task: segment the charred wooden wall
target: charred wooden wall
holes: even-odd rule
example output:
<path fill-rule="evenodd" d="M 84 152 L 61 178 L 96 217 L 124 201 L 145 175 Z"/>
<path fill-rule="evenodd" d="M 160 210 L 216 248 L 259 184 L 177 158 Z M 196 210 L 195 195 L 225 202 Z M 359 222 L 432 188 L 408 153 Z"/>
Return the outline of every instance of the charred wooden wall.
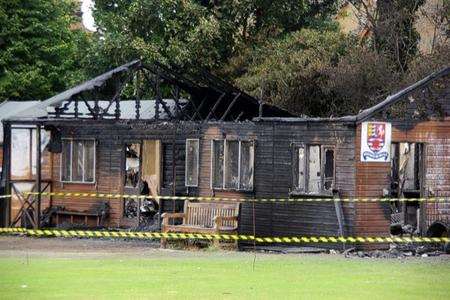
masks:
<path fill-rule="evenodd" d="M 62 138 L 96 139 L 96 180 L 94 184 L 84 183 L 64 183 L 60 181 L 60 164 L 61 154 L 54 154 L 52 179 L 53 183 L 53 191 L 76 191 L 106 193 L 123 193 L 124 172 L 123 168 L 125 156 L 125 143 L 138 142 L 146 139 L 151 140 L 161 140 L 162 148 L 162 180 L 161 193 L 165 195 L 184 194 L 188 191 L 184 185 L 184 156 L 185 140 L 187 136 L 192 137 L 198 137 L 198 129 L 193 125 L 162 123 L 149 124 L 139 123 L 130 124 L 124 123 L 117 124 L 102 122 L 92 123 L 74 122 L 63 122 L 51 124 L 61 130 Z M 89 197 L 85 198 L 65 197 L 54 197 L 52 205 L 62 205 L 67 209 L 80 211 L 87 210 L 99 201 L 109 201 L 111 208 L 108 226 L 121 226 L 127 223 L 123 219 L 123 201 L 116 199 L 102 199 Z M 171 201 L 164 201 L 162 208 L 166 211 L 180 210 L 182 204 Z M 175 189 L 173 183 L 173 171 L 175 171 Z M 175 167 L 172 158 L 175 153 Z"/>
<path fill-rule="evenodd" d="M 417 123 L 397 122 L 392 122 L 392 142 L 408 142 L 423 143 L 425 147 L 424 186 L 424 196 L 450 197 L 450 118 L 442 121 L 426 121 Z M 383 189 L 390 189 L 390 175 L 391 169 L 390 162 L 384 163 L 376 163 L 360 162 L 361 124 L 356 129 L 355 145 L 356 149 L 356 197 L 374 197 L 378 198 L 383 196 Z M 358 235 L 369 236 L 389 236 L 390 214 L 389 205 L 384 203 L 357 203 L 356 210 L 355 228 Z M 426 221 L 428 225 L 437 220 L 450 221 L 450 203 L 428 203 L 426 211 Z"/>
<path fill-rule="evenodd" d="M 355 188 L 354 147 L 354 127 L 336 123 L 250 122 L 236 123 L 232 122 L 220 123 L 180 123 L 136 124 L 96 122 L 89 123 L 77 122 L 65 122 L 58 124 L 52 124 L 60 129 L 63 138 L 93 138 L 97 141 L 96 162 L 96 184 L 60 183 L 60 154 L 53 154 L 53 191 L 80 191 L 118 193 L 123 193 L 123 171 L 124 147 L 126 142 L 137 142 L 144 139 L 159 139 L 162 143 L 162 183 L 161 194 L 166 195 L 199 195 L 206 196 L 255 198 L 280 197 L 288 198 L 292 189 L 292 143 L 311 143 L 335 146 L 335 158 L 336 186 L 342 197 L 353 196 Z M 333 203 L 258 203 L 254 204 L 242 204 L 240 222 L 240 233 L 252 234 L 254 226 L 257 235 L 336 235 L 339 227 Z M 238 139 L 255 141 L 254 191 L 250 192 L 216 190 L 211 188 L 211 143 L 212 139 Z M 123 202 L 116 199 L 54 197 L 52 205 L 64 205 L 67 209 L 86 210 L 99 200 L 109 200 L 111 208 L 110 226 L 123 226 Z M 185 169 L 185 138 L 200 138 L 200 153 L 199 184 L 198 188 L 187 188 L 184 183 Z M 350 235 L 353 231 L 354 209 L 351 203 L 344 206 L 344 216 L 345 232 Z M 164 211 L 179 211 L 182 207 L 182 203 L 166 199 L 163 204 Z M 172 178 L 175 170 L 175 182 Z"/>
<path fill-rule="evenodd" d="M 226 123 L 208 124 L 203 133 L 201 146 L 199 194 L 205 196 L 265 198 L 278 197 L 289 198 L 293 187 L 292 170 L 292 145 L 297 143 L 331 145 L 335 147 L 335 158 L 336 186 L 342 197 L 354 196 L 355 185 L 354 148 L 354 128 L 341 124 L 333 123 L 253 122 L 245 123 Z M 254 230 L 256 234 L 261 236 L 300 235 L 337 235 L 339 228 L 334 203 L 258 203 L 254 204 L 246 203 L 241 205 L 240 232 L 244 234 L 253 234 Z M 230 139 L 255 140 L 254 190 L 250 192 L 213 190 L 210 185 L 211 159 L 211 139 Z M 347 234 L 351 234 L 353 229 L 354 211 L 353 204 L 346 204 L 344 208 L 345 230 Z"/>

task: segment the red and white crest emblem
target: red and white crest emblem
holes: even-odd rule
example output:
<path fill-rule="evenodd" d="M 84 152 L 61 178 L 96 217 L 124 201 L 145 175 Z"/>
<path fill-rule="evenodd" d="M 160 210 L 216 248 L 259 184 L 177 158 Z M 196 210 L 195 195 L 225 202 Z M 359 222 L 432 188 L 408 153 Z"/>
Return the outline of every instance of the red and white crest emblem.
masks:
<path fill-rule="evenodd" d="M 367 146 L 368 144 L 370 150 L 374 152 L 377 152 L 384 148 L 384 144 L 385 146 L 386 127 L 385 123 L 369 123 L 367 127 Z"/>

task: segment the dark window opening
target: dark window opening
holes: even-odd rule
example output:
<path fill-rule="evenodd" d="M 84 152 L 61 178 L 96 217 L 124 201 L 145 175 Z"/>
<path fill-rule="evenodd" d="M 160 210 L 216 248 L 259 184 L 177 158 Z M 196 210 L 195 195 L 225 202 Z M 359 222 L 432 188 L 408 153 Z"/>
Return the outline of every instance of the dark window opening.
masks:
<path fill-rule="evenodd" d="M 399 142 L 401 143 L 391 143 L 391 184 L 390 191 L 391 197 L 398 198 L 420 198 L 421 196 L 423 173 L 424 145 L 420 143 Z M 397 225 L 406 230 L 404 226 L 411 226 L 412 230 L 418 230 L 420 225 L 420 206 L 418 201 L 412 201 L 404 202 L 396 201 L 391 203 L 391 223 Z"/>
<path fill-rule="evenodd" d="M 293 167 L 294 165 L 294 190 L 297 192 L 314 194 L 318 194 L 322 193 L 331 194 L 335 183 L 334 149 L 335 148 L 317 145 L 303 145 L 294 147 Z"/>
<path fill-rule="evenodd" d="M 140 176 L 140 162 L 141 164 L 140 156 L 141 158 L 140 151 L 140 144 L 127 144 L 125 148 L 125 187 L 136 187 L 138 184 Z"/>
<path fill-rule="evenodd" d="M 125 145 L 125 157 L 124 172 L 125 176 L 124 181 L 124 190 L 125 194 L 139 194 L 141 168 L 141 143 L 131 143 Z M 124 198 L 124 205 L 123 214 L 125 218 L 134 218 L 138 216 L 138 201 L 134 199 Z"/>
<path fill-rule="evenodd" d="M 199 139 L 186 139 L 186 156 L 185 181 L 185 185 L 191 187 L 197 187 L 198 185 L 199 162 Z"/>

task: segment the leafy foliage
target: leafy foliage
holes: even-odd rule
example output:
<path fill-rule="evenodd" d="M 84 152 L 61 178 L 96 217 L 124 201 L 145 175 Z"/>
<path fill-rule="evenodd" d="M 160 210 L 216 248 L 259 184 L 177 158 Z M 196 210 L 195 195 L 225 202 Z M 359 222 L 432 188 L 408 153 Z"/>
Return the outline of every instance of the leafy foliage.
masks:
<path fill-rule="evenodd" d="M 160 61 L 185 66 L 199 66 L 212 70 L 219 70 L 225 66 L 227 62 L 241 47 L 253 45 L 259 41 L 307 26 L 311 26 L 316 20 L 334 11 L 336 1 L 288 0 L 273 1 L 261 0 L 230 0 L 218 1 L 196 0 L 138 0 L 134 1 L 118 0 L 96 0 L 94 17 L 99 28 L 98 42 L 91 51 L 89 66 L 97 65 L 98 69 L 92 71 L 94 73 L 137 57 L 149 61 L 156 59 Z"/>
<path fill-rule="evenodd" d="M 336 64 L 341 56 L 347 51 L 351 41 L 337 31 L 328 30 L 324 31 L 309 29 L 305 29 L 291 34 L 282 40 L 268 42 L 266 45 L 251 52 L 250 57 L 250 62 L 243 73 L 244 75 L 236 80 L 237 84 L 254 95 L 261 98 L 267 102 L 279 105 L 297 114 L 320 115 L 330 113 L 323 108 L 333 100 L 333 94 L 326 90 L 327 71 L 330 64 Z"/>
<path fill-rule="evenodd" d="M 20 0 L 0 0 L 0 100 L 11 99 L 17 100 L 38 99 L 47 98 L 56 92 L 64 90 L 82 77 L 82 72 L 79 64 L 80 48 L 87 41 L 83 33 L 77 30 L 71 30 L 70 26 L 74 23 L 74 2 L 67 0 L 36 0 L 32 1 Z"/>

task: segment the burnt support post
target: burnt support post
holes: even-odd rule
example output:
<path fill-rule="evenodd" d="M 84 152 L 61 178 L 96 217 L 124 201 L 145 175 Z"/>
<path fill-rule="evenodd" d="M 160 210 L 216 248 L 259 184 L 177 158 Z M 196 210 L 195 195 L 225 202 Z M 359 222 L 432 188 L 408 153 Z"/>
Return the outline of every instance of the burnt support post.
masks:
<path fill-rule="evenodd" d="M 3 126 L 4 138 L 2 148 L 3 146 L 2 178 L 1 176 L 1 186 L 4 195 L 11 195 L 10 175 L 11 153 L 11 124 L 4 121 Z M 5 198 L 0 200 L 0 223 L 2 227 L 6 227 L 10 226 L 11 212 L 11 198 Z"/>
<path fill-rule="evenodd" d="M 156 96 L 155 107 L 155 119 L 158 120 L 159 120 L 160 109 L 160 105 L 162 100 L 162 97 L 160 87 L 160 80 L 159 71 L 157 75 L 156 74 L 155 85 L 155 92 Z"/>
<path fill-rule="evenodd" d="M 41 146 L 41 125 L 37 123 L 36 128 L 36 182 L 36 189 L 38 193 L 36 196 L 35 211 L 35 226 L 37 230 L 40 226 L 41 202 Z"/>
<path fill-rule="evenodd" d="M 258 117 L 261 118 L 263 117 L 263 102 L 261 101 L 259 101 L 259 110 Z"/>

